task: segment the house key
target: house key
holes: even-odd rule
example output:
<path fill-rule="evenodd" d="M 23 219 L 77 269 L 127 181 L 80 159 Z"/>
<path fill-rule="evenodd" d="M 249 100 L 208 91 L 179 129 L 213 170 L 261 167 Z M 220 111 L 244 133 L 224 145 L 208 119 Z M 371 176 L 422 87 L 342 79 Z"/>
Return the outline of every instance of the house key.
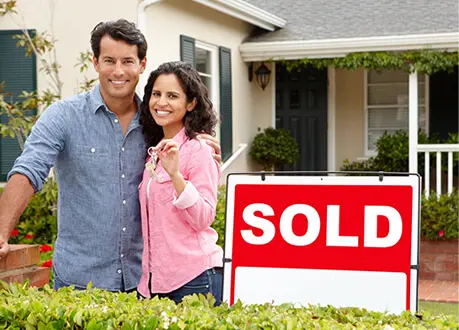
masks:
<path fill-rule="evenodd" d="M 148 150 L 148 154 L 151 156 L 150 161 L 145 164 L 146 169 L 150 172 L 151 175 L 156 181 L 157 177 L 155 171 L 155 170 L 157 166 L 157 156 L 156 152 L 152 151 L 152 150 L 151 146 Z"/>

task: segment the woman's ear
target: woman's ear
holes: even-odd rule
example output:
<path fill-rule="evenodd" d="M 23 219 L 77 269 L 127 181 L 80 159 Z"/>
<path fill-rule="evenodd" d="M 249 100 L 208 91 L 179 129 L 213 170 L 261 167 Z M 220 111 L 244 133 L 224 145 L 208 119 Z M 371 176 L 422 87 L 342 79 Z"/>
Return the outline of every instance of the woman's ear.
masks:
<path fill-rule="evenodd" d="M 187 111 L 189 111 L 189 112 L 193 110 L 196 107 L 197 103 L 197 99 L 195 98 L 194 97 L 193 101 L 189 102 L 186 107 Z"/>

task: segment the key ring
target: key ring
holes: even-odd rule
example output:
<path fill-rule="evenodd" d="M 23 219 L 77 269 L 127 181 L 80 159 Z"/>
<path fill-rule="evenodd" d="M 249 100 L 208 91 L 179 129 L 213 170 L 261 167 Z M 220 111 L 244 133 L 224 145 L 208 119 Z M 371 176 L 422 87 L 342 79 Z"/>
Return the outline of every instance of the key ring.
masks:
<path fill-rule="evenodd" d="M 151 157 L 150 161 L 145 164 L 146 169 L 150 172 L 151 176 L 155 179 L 157 178 L 156 175 L 155 170 L 157 166 L 157 160 L 158 156 L 157 156 L 156 152 L 153 151 L 153 147 L 149 147 L 147 151 L 148 155 Z"/>

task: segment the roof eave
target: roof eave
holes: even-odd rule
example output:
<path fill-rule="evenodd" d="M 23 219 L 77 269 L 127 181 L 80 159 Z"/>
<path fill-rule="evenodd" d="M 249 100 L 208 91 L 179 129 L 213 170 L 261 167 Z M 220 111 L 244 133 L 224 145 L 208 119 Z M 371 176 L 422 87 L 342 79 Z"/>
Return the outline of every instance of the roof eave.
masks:
<path fill-rule="evenodd" d="M 423 49 L 433 49 L 458 50 L 459 46 L 459 33 L 456 32 L 452 33 L 443 33 L 414 35 L 352 38 L 342 39 L 307 40 L 293 41 L 265 42 L 245 42 L 240 47 L 240 52 L 242 57 L 245 62 L 261 61 L 266 60 L 292 60 L 304 58 L 324 58 L 345 57 L 348 53 L 363 52 L 392 51 L 397 51 Z"/>
<path fill-rule="evenodd" d="M 287 24 L 285 20 L 275 15 L 263 10 L 244 1 L 238 0 L 193 0 L 193 1 L 216 10 L 223 13 L 254 25 L 269 31 L 273 31 L 278 28 L 283 28 Z"/>

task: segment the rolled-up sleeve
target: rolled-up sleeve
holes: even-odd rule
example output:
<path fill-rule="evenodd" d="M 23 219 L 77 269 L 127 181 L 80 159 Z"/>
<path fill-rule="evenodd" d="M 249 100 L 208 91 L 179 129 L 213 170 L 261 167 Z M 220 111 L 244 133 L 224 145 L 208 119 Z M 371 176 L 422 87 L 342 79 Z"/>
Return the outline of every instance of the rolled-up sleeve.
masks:
<path fill-rule="evenodd" d="M 36 193 L 41 190 L 44 182 L 48 175 L 51 168 L 54 164 L 57 156 L 64 148 L 65 136 L 65 112 L 59 103 L 54 103 L 47 109 L 43 113 L 39 118 L 32 129 L 25 143 L 23 152 L 16 160 L 7 177 L 8 179 L 14 174 L 18 173 L 26 176 L 30 181 Z"/>
<path fill-rule="evenodd" d="M 213 149 L 207 145 L 199 143 L 191 152 L 189 162 L 187 184 L 184 190 L 177 199 L 176 195 L 173 203 L 181 212 L 183 217 L 194 230 L 200 231 L 209 227 L 215 218 L 216 208 L 218 183 L 221 175 L 220 166 L 213 158 Z"/>

